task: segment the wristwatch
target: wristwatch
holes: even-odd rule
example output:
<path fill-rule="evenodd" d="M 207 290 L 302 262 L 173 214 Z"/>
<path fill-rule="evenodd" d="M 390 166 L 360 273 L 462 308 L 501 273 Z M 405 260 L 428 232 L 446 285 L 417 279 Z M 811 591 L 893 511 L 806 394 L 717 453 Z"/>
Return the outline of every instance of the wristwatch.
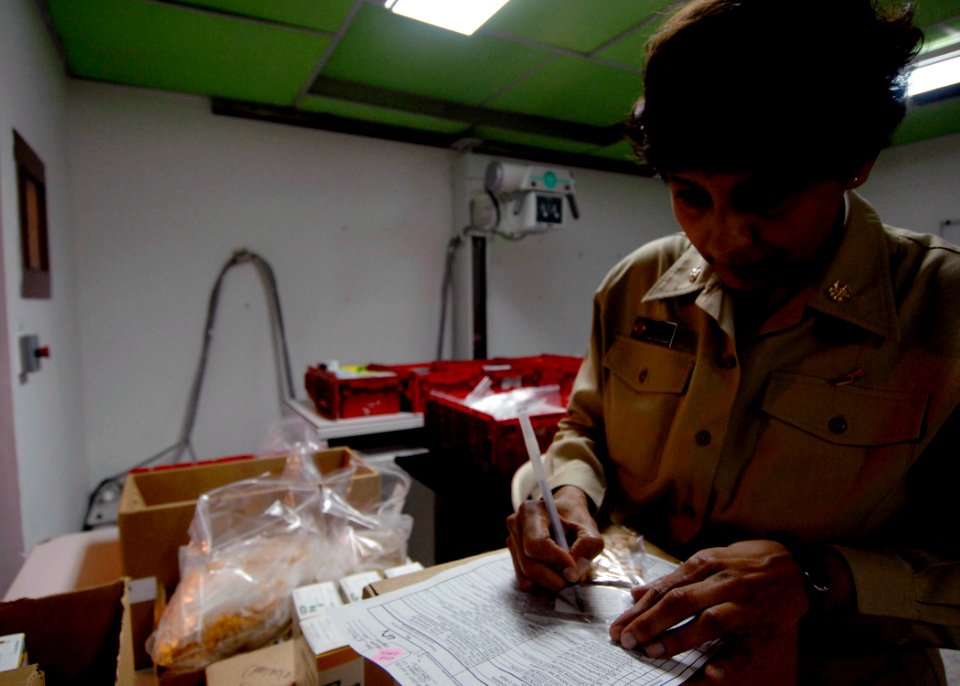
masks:
<path fill-rule="evenodd" d="M 823 546 L 809 543 L 792 534 L 782 531 L 776 531 L 766 535 L 767 539 L 780 543 L 789 551 L 802 573 L 804 586 L 809 602 L 808 614 L 813 615 L 822 613 L 826 608 L 831 588 L 831 581 L 824 554 Z"/>

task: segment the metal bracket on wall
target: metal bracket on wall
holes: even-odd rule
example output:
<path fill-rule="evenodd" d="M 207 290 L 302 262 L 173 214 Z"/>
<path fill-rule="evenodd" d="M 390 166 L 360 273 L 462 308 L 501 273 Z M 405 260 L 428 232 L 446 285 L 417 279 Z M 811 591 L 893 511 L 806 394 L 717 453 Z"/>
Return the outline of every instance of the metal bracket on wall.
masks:
<path fill-rule="evenodd" d="M 41 370 L 40 360 L 43 358 L 50 358 L 50 352 L 49 347 L 40 345 L 39 336 L 35 334 L 23 335 L 19 338 L 20 344 L 21 368 L 21 379 L 26 381 L 26 375 Z"/>

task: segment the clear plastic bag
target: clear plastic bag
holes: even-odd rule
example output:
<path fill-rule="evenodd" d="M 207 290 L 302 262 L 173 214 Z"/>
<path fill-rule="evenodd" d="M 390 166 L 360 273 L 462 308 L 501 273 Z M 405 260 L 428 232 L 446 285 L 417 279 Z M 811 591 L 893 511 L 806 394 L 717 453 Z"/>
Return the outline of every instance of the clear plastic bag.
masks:
<path fill-rule="evenodd" d="M 514 419 L 522 411 L 530 415 L 549 414 L 566 411 L 561 402 L 559 385 L 549 385 L 533 387 L 521 387 L 502 392 L 493 392 L 489 377 L 484 377 L 470 393 L 461 402 L 471 408 L 492 416 L 495 420 Z"/>
<path fill-rule="evenodd" d="M 380 467 L 381 498 L 358 508 L 348 499 L 354 475 L 369 466 L 358 459 L 342 470 L 321 476 L 312 458 L 314 444 L 309 441 L 290 452 L 284 472 L 279 477 L 265 476 L 230 484 L 201 495 L 190 529 L 190 543 L 180 551 L 181 580 L 146 646 L 156 664 L 177 671 L 197 670 L 237 652 L 258 648 L 284 633 L 291 623 L 291 591 L 305 584 L 335 579 L 359 571 L 387 568 L 404 562 L 413 519 L 401 513 L 411 479 L 398 468 Z"/>
<path fill-rule="evenodd" d="M 591 584 L 614 586 L 629 588 L 644 584 L 646 576 L 647 556 L 643 536 L 625 527 L 613 527 L 603 533 L 605 547 L 601 553 L 591 561 L 589 580 Z"/>
<path fill-rule="evenodd" d="M 413 527 L 413 518 L 402 512 L 411 482 L 409 474 L 391 464 L 378 464 L 381 489 L 380 501 L 366 508 L 359 509 L 347 501 L 341 493 L 330 491 L 326 505 L 328 513 L 346 524 L 342 532 L 341 544 L 350 549 L 351 573 L 372 570 L 378 570 L 402 564 L 406 561 L 407 544 Z"/>

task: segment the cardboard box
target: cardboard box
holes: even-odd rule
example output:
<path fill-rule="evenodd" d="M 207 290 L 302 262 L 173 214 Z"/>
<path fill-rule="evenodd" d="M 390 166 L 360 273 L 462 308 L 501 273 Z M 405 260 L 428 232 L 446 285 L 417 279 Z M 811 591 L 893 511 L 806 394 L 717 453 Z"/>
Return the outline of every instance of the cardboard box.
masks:
<path fill-rule="evenodd" d="M 397 682 L 383 669 L 374 663 L 364 658 L 348 646 L 335 647 L 328 650 L 314 651 L 308 638 L 304 633 L 295 639 L 297 652 L 296 669 L 296 683 L 300 686 L 327 686 L 331 684 L 339 684 L 343 686 L 396 686 Z"/>
<path fill-rule="evenodd" d="M 40 671 L 37 665 L 28 665 L 30 666 L 8 671 L 0 671 L 0 686 L 45 686 L 44 674 Z"/>
<path fill-rule="evenodd" d="M 132 608 L 132 622 L 135 663 L 138 669 L 151 666 L 144 644 L 155 626 L 155 593 L 144 592 L 152 586 L 161 588 L 171 596 L 179 580 L 179 548 L 189 542 L 189 529 L 199 496 L 210 490 L 234 482 L 259 476 L 265 473 L 280 475 L 287 459 L 283 455 L 266 458 L 248 458 L 135 472 L 128 475 L 122 492 L 118 510 L 118 521 L 122 572 L 136 583 L 140 591 Z M 321 474 L 329 474 L 356 462 L 359 466 L 353 478 L 348 496 L 350 502 L 360 508 L 378 502 L 381 498 L 379 473 L 365 463 L 348 447 L 315 452 L 314 461 Z"/>
<path fill-rule="evenodd" d="M 229 658 L 216 663 L 206 668 L 206 686 L 297 686 L 295 679 L 295 644 L 292 640 Z"/>
<path fill-rule="evenodd" d="M 119 686 L 134 686 L 134 677 L 127 584 L 123 579 L 112 583 L 83 590 L 37 598 L 28 598 L 0 603 L 0 634 L 24 633 L 29 662 L 43 672 L 46 685 L 51 686 L 82 684 L 115 684 Z M 17 670 L 20 680 L 11 683 L 44 683 L 27 680 L 37 678 L 28 670 Z"/>

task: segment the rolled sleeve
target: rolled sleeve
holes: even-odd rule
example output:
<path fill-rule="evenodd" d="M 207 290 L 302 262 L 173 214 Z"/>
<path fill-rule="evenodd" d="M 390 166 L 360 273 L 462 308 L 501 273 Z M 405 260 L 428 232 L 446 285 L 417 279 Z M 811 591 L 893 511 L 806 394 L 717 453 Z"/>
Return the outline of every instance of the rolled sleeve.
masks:
<path fill-rule="evenodd" d="M 908 563 L 894 554 L 838 546 L 833 547 L 843 556 L 851 572 L 856 589 L 858 610 L 862 614 L 895 617 L 913 621 L 919 620 L 917 605 L 918 596 L 914 572 Z"/>

